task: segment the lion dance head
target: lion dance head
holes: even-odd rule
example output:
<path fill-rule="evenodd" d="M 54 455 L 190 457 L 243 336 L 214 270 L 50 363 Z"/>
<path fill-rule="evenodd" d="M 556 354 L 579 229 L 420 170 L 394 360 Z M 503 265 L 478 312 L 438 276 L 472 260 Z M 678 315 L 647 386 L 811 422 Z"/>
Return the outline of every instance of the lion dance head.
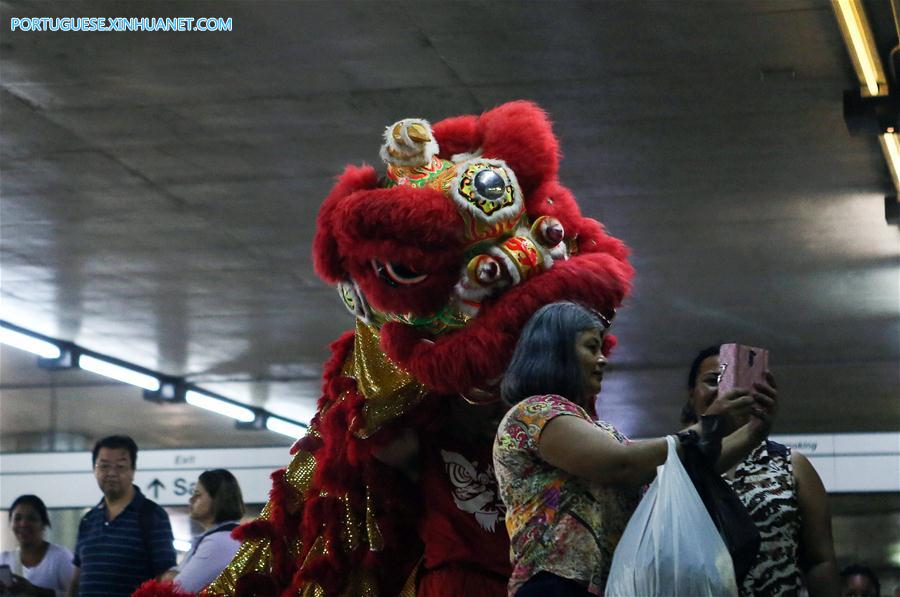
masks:
<path fill-rule="evenodd" d="M 404 119 L 387 128 L 381 153 L 387 167 L 382 177 L 371 167 L 347 167 L 321 208 L 314 245 L 315 269 L 323 279 L 338 286 L 342 299 L 358 318 L 380 328 L 382 349 L 389 357 L 432 391 L 480 400 L 491 399 L 525 321 L 542 305 L 559 300 L 574 300 L 608 315 L 617 308 L 627 292 L 632 273 L 624 243 L 608 235 L 597 221 L 583 216 L 570 191 L 558 181 L 559 146 L 546 113 L 532 103 L 516 100 L 480 115 L 449 118 L 431 126 L 422 119 Z"/>

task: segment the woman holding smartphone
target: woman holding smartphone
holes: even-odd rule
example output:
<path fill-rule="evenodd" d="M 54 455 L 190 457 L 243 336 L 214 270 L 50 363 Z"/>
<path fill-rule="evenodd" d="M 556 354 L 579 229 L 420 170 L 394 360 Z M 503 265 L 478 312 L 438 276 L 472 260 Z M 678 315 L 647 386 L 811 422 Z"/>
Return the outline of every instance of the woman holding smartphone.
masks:
<path fill-rule="evenodd" d="M 609 423 L 594 420 L 594 401 L 600 390 L 607 359 L 604 354 L 609 318 L 570 301 L 547 305 L 534 314 L 523 330 L 501 385 L 502 398 L 512 407 L 501 421 L 495 441 L 493 457 L 500 495 L 507 508 L 506 525 L 510 536 L 513 570 L 507 592 L 518 597 L 603 594 L 613 553 L 629 518 L 638 503 L 640 487 L 654 478 L 657 466 L 665 463 L 668 447 L 665 437 L 630 443 Z M 741 460 L 768 435 L 776 400 L 774 388 L 762 383 L 753 393 L 739 389 L 717 398 L 708 408 L 706 414 L 719 416 L 719 429 L 726 434 L 734 429 L 737 418 L 749 421 L 724 440 L 716 468 L 722 471 Z M 678 436 L 693 440 L 714 426 L 695 423 Z"/>
<path fill-rule="evenodd" d="M 756 561 L 739 590 L 742 596 L 762 595 L 777 596 L 796 595 L 804 582 L 810 597 L 837 596 L 839 587 L 831 530 L 831 525 L 826 493 L 818 475 L 806 457 L 781 444 L 766 439 L 755 446 L 749 456 L 724 475 L 738 495 L 759 529 L 762 541 Z M 692 363 L 688 378 L 688 400 L 682 411 L 681 423 L 686 425 L 695 423 L 717 399 L 720 368 L 720 345 L 713 345 L 699 352 Z M 767 371 L 767 382 L 774 387 L 774 381 Z"/>
<path fill-rule="evenodd" d="M 44 538 L 45 530 L 51 526 L 46 506 L 40 498 L 34 495 L 22 495 L 15 499 L 10 507 L 9 514 L 10 526 L 18 544 L 17 549 L 0 553 L 0 566 L 6 566 L 9 573 L 9 582 L 4 579 L 0 580 L 0 594 L 19 596 L 51 597 L 66 595 L 73 572 L 72 553 L 68 548 L 48 542 Z"/>

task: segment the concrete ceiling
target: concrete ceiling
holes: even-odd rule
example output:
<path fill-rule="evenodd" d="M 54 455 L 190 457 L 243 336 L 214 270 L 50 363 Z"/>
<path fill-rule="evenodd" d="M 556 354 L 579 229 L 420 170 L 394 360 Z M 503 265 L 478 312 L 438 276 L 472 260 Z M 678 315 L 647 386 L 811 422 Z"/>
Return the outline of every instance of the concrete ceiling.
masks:
<path fill-rule="evenodd" d="M 155 3 L 2 1 L 0 100 L 2 318 L 24 327 L 197 383 L 234 399 L 303 421 L 313 412 L 328 343 L 353 324 L 334 291 L 311 271 L 310 248 L 317 208 L 345 163 L 376 162 L 382 128 L 402 117 L 439 118 L 484 110 L 510 99 L 531 98 L 550 111 L 565 154 L 560 175 L 589 214 L 630 245 L 637 273 L 634 292 L 614 324 L 620 341 L 602 397 L 601 415 L 632 435 L 662 434 L 676 428 L 687 366 L 696 350 L 718 340 L 769 346 L 783 401 L 777 432 L 883 431 L 900 429 L 900 229 L 885 224 L 882 198 L 892 187 L 875 137 L 850 137 L 842 120 L 841 92 L 858 85 L 828 0 L 749 0 L 740 2 L 179 2 Z M 50 430 L 77 447 L 111 431 L 129 431 L 143 447 L 279 444 L 288 440 L 267 432 L 236 431 L 223 419 L 182 404 L 162 406 L 140 400 L 138 393 L 82 372 L 47 373 L 13 349 L 3 348 L 0 441 L 2 450 L 35 449 Z M 231 33 L 26 33 L 6 30 L 12 16 L 220 16 L 234 19 Z M 882 45 L 896 45 L 888 2 L 868 3 Z"/>

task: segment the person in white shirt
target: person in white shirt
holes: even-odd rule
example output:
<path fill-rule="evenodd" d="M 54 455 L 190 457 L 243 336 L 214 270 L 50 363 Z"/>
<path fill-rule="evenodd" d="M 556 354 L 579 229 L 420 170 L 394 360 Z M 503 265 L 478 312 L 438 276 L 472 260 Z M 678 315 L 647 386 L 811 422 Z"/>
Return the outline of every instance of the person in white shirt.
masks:
<path fill-rule="evenodd" d="M 45 530 L 51 526 L 46 506 L 40 498 L 34 495 L 26 494 L 14 499 L 9 511 L 9 519 L 12 531 L 18 543 L 17 549 L 0 553 L 0 565 L 9 566 L 12 576 L 12 582 L 8 585 L 0 584 L 0 594 L 6 595 L 44 597 L 59 597 L 66 594 L 73 573 L 72 552 L 65 547 L 50 543 L 44 539 Z"/>
<path fill-rule="evenodd" d="M 199 477 L 189 503 L 189 516 L 204 527 L 204 532 L 193 539 L 191 549 L 181 564 L 167 573 L 167 577 L 185 591 L 197 592 L 213 581 L 230 562 L 240 546 L 240 542 L 231 537 L 231 530 L 238 526 L 240 520 L 244 513 L 244 505 L 239 485 L 232 473 L 224 469 L 216 469 L 203 472 Z"/>

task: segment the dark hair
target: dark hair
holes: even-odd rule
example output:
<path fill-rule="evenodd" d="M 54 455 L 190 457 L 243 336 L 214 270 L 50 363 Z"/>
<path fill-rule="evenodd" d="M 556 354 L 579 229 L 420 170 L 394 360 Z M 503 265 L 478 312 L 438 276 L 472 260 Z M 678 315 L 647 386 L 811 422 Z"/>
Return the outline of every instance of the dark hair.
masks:
<path fill-rule="evenodd" d="M 687 383 L 687 387 L 689 391 L 694 389 L 696 386 L 696 378 L 699 372 L 699 369 L 703 361 L 712 356 L 718 356 L 722 344 L 715 344 L 707 347 L 698 352 L 693 361 L 689 373 Z"/>
<path fill-rule="evenodd" d="M 597 329 L 603 330 L 607 327 L 599 317 L 581 305 L 571 302 L 556 302 L 544 306 L 534 313 L 523 329 L 500 386 L 502 399 L 510 406 L 530 396 L 548 394 L 559 394 L 573 401 L 581 401 L 584 383 L 576 354 L 575 340 L 578 334 L 586 330 Z"/>
<path fill-rule="evenodd" d="M 703 361 L 710 357 L 719 355 L 721 344 L 715 344 L 707 347 L 698 352 L 693 361 L 690 368 L 687 381 L 687 388 L 690 394 L 696 386 L 696 379 L 698 375 L 700 367 Z M 681 412 L 681 424 L 686 425 L 697 422 L 698 418 L 694 408 L 692 398 L 689 396 Z"/>
<path fill-rule="evenodd" d="M 872 569 L 867 566 L 859 564 L 851 564 L 841 570 L 839 575 L 842 581 L 846 581 L 849 577 L 858 575 L 863 576 L 870 580 L 874 586 L 876 591 L 876 597 L 880 597 L 880 584 L 877 577 Z"/>
<path fill-rule="evenodd" d="M 8 516 L 11 521 L 14 509 L 21 504 L 31 505 L 38 513 L 44 527 L 51 527 L 51 525 L 46 505 L 44 503 L 38 496 L 30 494 L 26 494 L 18 497 L 13 501 L 9 509 Z"/>
<path fill-rule="evenodd" d="M 210 495 L 212 499 L 213 516 L 216 523 L 233 520 L 239 520 L 244 515 L 244 505 L 240 486 L 232 473 L 225 469 L 214 469 L 201 472 L 198 480 Z"/>
<path fill-rule="evenodd" d="M 96 464 L 99 451 L 103 448 L 112 449 L 127 449 L 130 455 L 132 469 L 136 468 L 136 461 L 138 448 L 132 437 L 121 435 L 115 435 L 102 438 L 95 443 L 92 454 L 92 464 Z"/>

